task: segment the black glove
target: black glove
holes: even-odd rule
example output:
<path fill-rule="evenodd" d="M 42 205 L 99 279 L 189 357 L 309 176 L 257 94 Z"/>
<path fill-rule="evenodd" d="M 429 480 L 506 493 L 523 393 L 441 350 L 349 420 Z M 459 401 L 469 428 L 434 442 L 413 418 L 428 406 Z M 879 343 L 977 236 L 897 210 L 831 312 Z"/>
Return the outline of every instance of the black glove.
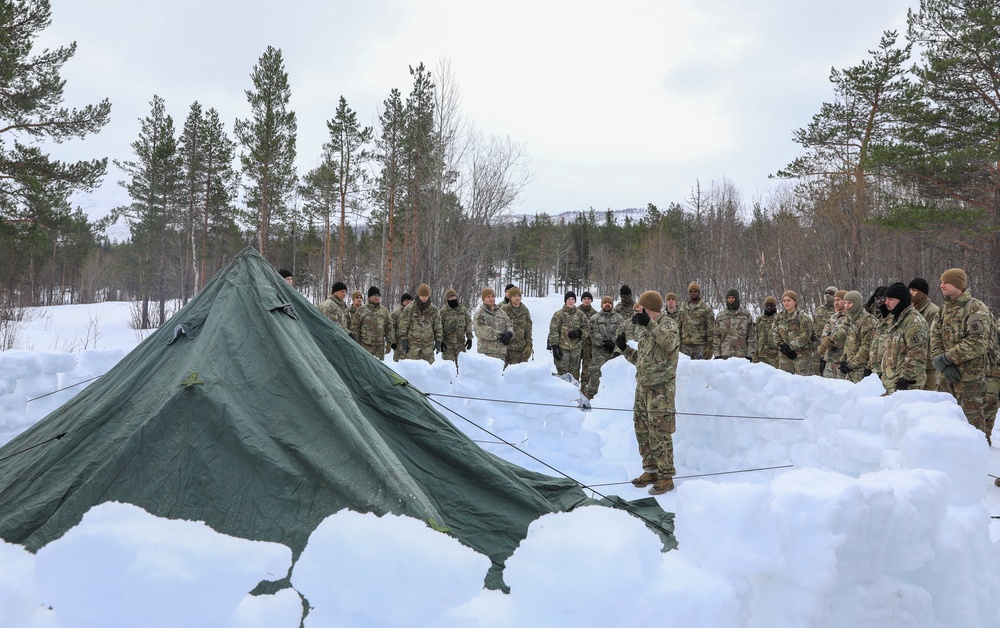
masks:
<path fill-rule="evenodd" d="M 467 338 L 465 345 L 466 350 L 471 350 L 472 344 L 472 338 Z"/>
<path fill-rule="evenodd" d="M 410 345 L 408 340 L 404 339 L 401 343 L 402 350 L 404 354 L 409 352 Z"/>
<path fill-rule="evenodd" d="M 917 382 L 914 380 L 899 378 L 896 382 L 895 390 L 907 390 Z"/>
<path fill-rule="evenodd" d="M 943 375 L 945 379 L 951 382 L 957 382 L 961 380 L 961 373 L 950 359 L 943 353 L 933 358 L 932 363 L 935 368 Z"/>
<path fill-rule="evenodd" d="M 392 350 L 396 350 L 397 346 L 397 343 L 392 343 L 390 346 L 390 347 Z"/>
<path fill-rule="evenodd" d="M 825 370 L 826 366 L 826 360 L 822 358 L 820 358 L 819 363 L 819 374 L 822 376 Z"/>
<path fill-rule="evenodd" d="M 840 362 L 838 368 L 841 373 L 846 375 L 847 374 L 854 370 L 850 368 L 846 360 Z"/>
<path fill-rule="evenodd" d="M 575 329 L 569 332 L 568 332 L 567 336 L 568 338 L 573 340 L 578 339 L 582 337 L 582 333 L 580 329 Z"/>
<path fill-rule="evenodd" d="M 502 344 L 507 345 L 511 342 L 513 335 L 512 331 L 508 330 L 501 334 L 499 339 Z"/>
<path fill-rule="evenodd" d="M 779 345 L 779 349 L 788 359 L 795 360 L 797 357 L 797 352 L 792 349 L 787 343 L 782 343 Z"/>
<path fill-rule="evenodd" d="M 356 341 L 356 339 L 353 333 L 354 332 L 349 332 L 349 336 L 351 339 Z"/>
<path fill-rule="evenodd" d="M 632 322 L 638 324 L 642 326 L 646 326 L 650 323 L 651 319 L 647 312 L 643 308 L 643 310 L 632 315 Z"/>
<path fill-rule="evenodd" d="M 619 351 L 624 351 L 627 346 L 627 341 L 626 337 L 624 333 L 617 334 L 615 341 L 615 345 Z"/>
<path fill-rule="evenodd" d="M 434 346 L 434 351 L 435 353 L 439 353 L 443 352 L 444 348 L 444 344 L 443 341 L 435 341 Z"/>
<path fill-rule="evenodd" d="M 866 377 L 872 374 L 873 371 L 869 368 L 865 368 L 863 372 L 863 377 Z"/>
<path fill-rule="evenodd" d="M 555 360 L 558 361 L 562 360 L 563 355 L 560 346 L 552 346 L 552 353 Z"/>
<path fill-rule="evenodd" d="M 605 340 L 602 344 L 602 348 L 605 350 L 609 352 L 613 352 L 615 348 L 615 345 L 613 341 L 609 340 Z"/>

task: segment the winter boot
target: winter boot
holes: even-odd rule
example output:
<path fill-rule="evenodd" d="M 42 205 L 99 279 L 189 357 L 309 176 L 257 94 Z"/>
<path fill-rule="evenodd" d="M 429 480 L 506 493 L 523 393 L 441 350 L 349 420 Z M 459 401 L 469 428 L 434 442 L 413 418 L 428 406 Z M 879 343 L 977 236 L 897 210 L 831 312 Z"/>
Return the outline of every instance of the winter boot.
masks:
<path fill-rule="evenodd" d="M 658 476 L 656 472 L 644 471 L 640 476 L 630 481 L 636 488 L 642 488 L 654 484 L 657 480 Z"/>
<path fill-rule="evenodd" d="M 648 491 L 650 495 L 660 495 L 668 492 L 674 489 L 674 483 L 671 477 L 666 477 L 662 478 L 658 478 L 653 485 Z"/>

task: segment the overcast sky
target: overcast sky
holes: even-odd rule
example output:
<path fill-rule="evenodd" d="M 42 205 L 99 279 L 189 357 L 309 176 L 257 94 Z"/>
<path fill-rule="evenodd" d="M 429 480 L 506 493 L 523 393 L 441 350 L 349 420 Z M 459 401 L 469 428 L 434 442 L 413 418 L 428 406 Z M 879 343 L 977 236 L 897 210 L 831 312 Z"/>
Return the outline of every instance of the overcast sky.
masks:
<path fill-rule="evenodd" d="M 533 179 L 516 211 L 523 213 L 634 207 L 685 201 L 694 185 L 729 178 L 749 200 L 774 187 L 767 178 L 800 152 L 790 138 L 832 95 L 829 70 L 854 65 L 866 58 L 886 29 L 905 31 L 905 14 L 917 0 L 739 1 L 662 0 L 621 2 L 510 0 L 500 3 L 435 0 L 334 0 L 330 1 L 176 0 L 165 2 L 126 0 L 51 0 L 54 21 L 39 44 L 46 47 L 77 41 L 78 53 L 64 68 L 68 106 L 80 106 L 108 97 L 113 104 L 111 124 L 91 139 L 56 147 L 53 154 L 66 159 L 102 157 L 127 160 L 154 93 L 163 97 L 179 131 L 193 101 L 218 110 L 231 136 L 233 120 L 250 115 L 244 91 L 252 88 L 249 74 L 268 44 L 282 49 L 292 91 L 291 106 L 298 116 L 298 159 L 300 175 L 315 166 L 339 97 L 343 95 L 365 125 L 375 125 L 377 109 L 393 87 L 407 94 L 411 85 L 408 66 L 424 62 L 432 71 L 446 58 L 462 93 L 462 113 L 486 133 L 506 136 L 526 145 Z M 96 195 L 74 200 L 95 216 L 126 197 L 116 184 L 123 174 L 110 165 L 104 186 Z"/>

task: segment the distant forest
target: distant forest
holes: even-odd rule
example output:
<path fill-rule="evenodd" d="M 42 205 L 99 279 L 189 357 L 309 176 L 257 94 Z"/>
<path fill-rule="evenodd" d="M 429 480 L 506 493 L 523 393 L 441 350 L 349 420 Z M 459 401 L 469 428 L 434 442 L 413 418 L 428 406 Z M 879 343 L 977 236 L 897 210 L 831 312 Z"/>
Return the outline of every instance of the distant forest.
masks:
<path fill-rule="evenodd" d="M 327 124 L 330 134 L 314 170 L 295 171 L 297 118 L 288 106 L 291 90 L 281 50 L 267 47 L 252 70 L 247 92 L 252 116 L 227 123 L 216 109 L 195 101 L 176 125 L 163 98 L 154 94 L 129 159 L 116 163 L 131 202 L 96 222 L 70 204 L 72 194 L 93 189 L 107 172 L 106 159 L 67 164 L 45 155 L 45 143 L 99 132 L 111 110 L 107 100 L 77 109 L 64 106 L 59 70 L 75 51 L 74 45 L 32 55 L 31 44 L 50 22 L 49 2 L 0 2 L 12 25 L 0 47 L 0 322 L 18 307 L 128 299 L 141 304 L 136 325 L 155 328 L 171 314 L 168 304 L 192 298 L 241 248 L 254 245 L 276 266 L 293 271 L 298 289 L 318 303 L 337 279 L 356 289 L 379 285 L 387 305 L 426 281 L 438 303 L 446 289 L 455 288 L 467 304 L 476 305 L 481 287 L 516 284 L 530 297 L 570 288 L 617 296 L 620 285 L 684 294 L 689 281 L 698 281 L 709 304 L 721 305 L 726 289 L 737 288 L 747 304 L 794 288 L 810 308 L 828 284 L 869 294 L 877 286 L 924 276 L 933 287 L 943 270 L 957 266 L 967 270 L 974 293 L 996 308 L 1000 299 L 1000 4 L 978 0 L 924 0 L 909 14 L 906 34 L 887 31 L 857 65 L 830 71 L 831 96 L 805 126 L 791 131 L 802 152 L 791 164 L 774 166 L 776 185 L 766 198 L 748 199 L 727 179 L 692 183 L 688 197 L 623 218 L 609 209 L 587 208 L 569 216 L 511 214 L 530 178 L 525 146 L 508 138 L 483 135 L 459 111 L 458 86 L 447 64 L 411 66 L 409 91 L 388 90 L 374 128 L 361 126 L 344 96 Z M 129 241 L 112 244 L 103 230 L 114 220 L 128 224 Z"/>

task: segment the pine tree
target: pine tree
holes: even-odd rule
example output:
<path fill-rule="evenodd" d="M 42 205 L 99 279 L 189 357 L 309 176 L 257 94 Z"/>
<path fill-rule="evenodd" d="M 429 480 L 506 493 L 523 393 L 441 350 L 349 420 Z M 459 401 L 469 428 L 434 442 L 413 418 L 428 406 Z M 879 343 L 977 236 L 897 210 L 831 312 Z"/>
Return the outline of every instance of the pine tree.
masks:
<path fill-rule="evenodd" d="M 330 286 L 329 278 L 331 270 L 331 218 L 340 200 L 339 172 L 340 168 L 331 150 L 324 149 L 320 164 L 305 175 L 299 189 L 299 193 L 303 201 L 303 208 L 305 216 L 310 219 L 314 218 L 322 220 L 324 228 L 323 257 L 323 295 L 327 294 Z M 338 277 L 343 278 L 343 270 L 342 265 Z"/>
<path fill-rule="evenodd" d="M 384 281 L 387 287 L 394 287 L 394 247 L 396 239 L 395 220 L 398 209 L 397 205 L 403 191 L 405 113 L 399 90 L 393 88 L 383 104 L 383 108 L 379 115 L 381 133 L 375 141 L 377 150 L 375 157 L 381 165 L 374 192 L 377 207 L 374 213 L 377 216 L 384 216 L 383 227 L 385 256 Z"/>
<path fill-rule="evenodd" d="M 348 106 L 345 98 L 341 96 L 334 118 L 326 122 L 331 138 L 323 148 L 332 154 L 334 162 L 337 166 L 337 176 L 340 211 L 340 245 L 338 271 L 343 274 L 345 259 L 345 237 L 347 200 L 349 195 L 356 196 L 360 185 L 367 179 L 363 167 L 373 154 L 367 146 L 372 140 L 372 127 L 361 127 L 357 120 L 356 113 Z"/>
<path fill-rule="evenodd" d="M 430 192 L 429 187 L 432 182 L 434 151 L 434 85 L 429 72 L 421 62 L 416 68 L 410 67 L 410 73 L 413 78 L 413 86 L 406 102 L 405 113 L 406 124 L 404 130 L 404 162 L 407 184 L 408 210 L 406 235 L 404 239 L 404 259 L 407 252 L 412 255 L 410 267 L 410 283 L 415 285 L 418 280 L 418 251 L 421 245 L 421 210 Z"/>
<path fill-rule="evenodd" d="M 246 184 L 245 188 L 249 219 L 258 232 L 260 253 L 266 257 L 269 235 L 272 222 L 281 220 L 288 209 L 289 195 L 294 191 L 297 177 L 295 171 L 297 123 L 295 113 L 288 109 L 291 92 L 280 49 L 268 46 L 251 73 L 254 90 L 245 92 L 252 111 L 251 118 L 235 121 L 235 135 L 243 150 L 240 157 Z"/>

